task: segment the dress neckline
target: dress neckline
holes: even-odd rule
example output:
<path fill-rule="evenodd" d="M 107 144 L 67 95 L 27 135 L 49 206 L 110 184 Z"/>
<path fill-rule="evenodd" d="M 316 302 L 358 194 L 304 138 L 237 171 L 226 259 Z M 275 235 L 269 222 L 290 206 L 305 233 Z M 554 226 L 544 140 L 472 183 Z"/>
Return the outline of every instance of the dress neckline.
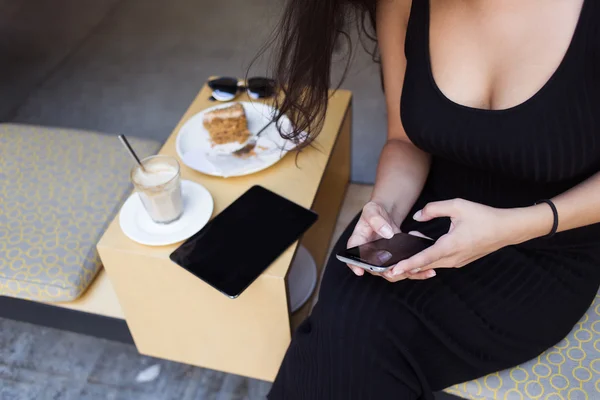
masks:
<path fill-rule="evenodd" d="M 567 62 L 574 50 L 576 40 L 580 35 L 582 29 L 584 13 L 589 2 L 588 0 L 584 0 L 580 12 L 577 23 L 568 47 L 559 64 L 550 77 L 543 86 L 527 99 L 513 106 L 502 109 L 488 109 L 469 106 L 458 103 L 446 96 L 438 86 L 433 73 L 431 59 L 430 42 L 431 0 L 424 0 L 426 7 L 425 17 L 426 21 L 425 26 L 426 63 L 430 82 L 435 92 L 446 102 L 456 108 L 473 112 L 488 114 L 500 114 L 518 110 L 532 103 L 544 93 L 549 90 L 556 79 L 564 69 Z"/>

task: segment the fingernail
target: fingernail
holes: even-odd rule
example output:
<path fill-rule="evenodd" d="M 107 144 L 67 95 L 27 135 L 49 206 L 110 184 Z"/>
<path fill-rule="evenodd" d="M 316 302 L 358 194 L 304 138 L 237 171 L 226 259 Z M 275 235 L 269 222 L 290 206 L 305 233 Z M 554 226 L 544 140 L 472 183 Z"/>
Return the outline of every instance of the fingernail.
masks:
<path fill-rule="evenodd" d="M 427 274 L 428 278 L 432 278 L 432 277 L 436 276 L 436 272 L 433 270 L 431 270 L 427 272 Z"/>
<path fill-rule="evenodd" d="M 393 230 L 388 225 L 384 225 L 384 226 L 380 228 L 380 233 L 383 237 L 388 239 L 393 237 Z"/>
<path fill-rule="evenodd" d="M 421 221 L 422 215 L 422 210 L 417 211 L 413 216 L 413 219 L 416 221 Z"/>
<path fill-rule="evenodd" d="M 405 272 L 401 269 L 393 269 L 392 272 L 392 276 L 397 276 L 402 274 Z"/>
<path fill-rule="evenodd" d="M 417 268 L 410 271 L 412 274 L 415 274 L 421 271 L 421 268 Z"/>

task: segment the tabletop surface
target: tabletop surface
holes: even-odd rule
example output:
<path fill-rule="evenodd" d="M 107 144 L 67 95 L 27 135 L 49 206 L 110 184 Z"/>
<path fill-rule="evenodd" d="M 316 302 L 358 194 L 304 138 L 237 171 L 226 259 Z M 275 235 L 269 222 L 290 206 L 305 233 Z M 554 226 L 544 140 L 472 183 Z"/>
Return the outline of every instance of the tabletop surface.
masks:
<path fill-rule="evenodd" d="M 283 159 L 268 169 L 248 176 L 228 178 L 212 177 L 193 170 L 181 164 L 182 179 L 198 182 L 208 189 L 214 200 L 213 218 L 253 185 L 260 185 L 306 208 L 311 208 L 343 121 L 351 102 L 351 92 L 338 89 L 331 97 L 327 114 L 322 131 L 310 147 L 304 148 L 300 153 L 293 151 L 285 155 Z M 126 237 L 119 226 L 119 215 L 117 214 L 98 243 L 99 248 L 109 248 L 115 251 L 142 254 L 146 256 L 168 259 L 169 255 L 181 244 L 151 247 L 139 244 Z M 165 143 L 159 153 L 176 157 L 175 141 L 180 128 L 189 118 L 206 108 L 219 104 L 210 100 L 211 90 L 205 85 L 188 109 Z M 264 273 L 276 277 L 285 277 L 298 244 L 294 244 L 275 261 Z M 236 101 L 252 101 L 244 94 L 238 97 Z"/>

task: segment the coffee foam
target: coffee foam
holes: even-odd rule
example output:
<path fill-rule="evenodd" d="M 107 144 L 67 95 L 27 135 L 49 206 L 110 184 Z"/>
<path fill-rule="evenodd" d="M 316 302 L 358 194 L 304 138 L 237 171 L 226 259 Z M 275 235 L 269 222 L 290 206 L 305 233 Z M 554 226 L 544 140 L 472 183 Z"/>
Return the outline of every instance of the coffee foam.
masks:
<path fill-rule="evenodd" d="M 137 169 L 134 174 L 134 181 L 141 186 L 150 187 L 163 185 L 173 179 L 177 174 L 177 168 L 169 164 L 160 164 L 156 163 L 145 166 L 144 165 L 145 171 L 140 168 Z"/>

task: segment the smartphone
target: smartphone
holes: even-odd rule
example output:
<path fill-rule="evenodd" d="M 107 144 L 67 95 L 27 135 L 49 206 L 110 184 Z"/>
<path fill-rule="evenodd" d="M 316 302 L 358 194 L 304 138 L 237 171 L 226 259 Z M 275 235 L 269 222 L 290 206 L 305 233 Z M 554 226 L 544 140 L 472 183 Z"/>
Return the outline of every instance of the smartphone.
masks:
<path fill-rule="evenodd" d="M 186 241 L 169 256 L 172 261 L 230 298 L 236 298 L 266 269 L 317 220 L 317 214 L 283 197 L 260 186 L 253 186 L 218 215 L 201 230 Z"/>
<path fill-rule="evenodd" d="M 336 255 L 337 259 L 343 262 L 368 270 L 381 273 L 386 271 L 402 260 L 407 259 L 436 243 L 431 239 L 424 238 L 404 233 L 398 233 L 390 239 L 379 239 L 379 240 L 348 249 Z"/>

